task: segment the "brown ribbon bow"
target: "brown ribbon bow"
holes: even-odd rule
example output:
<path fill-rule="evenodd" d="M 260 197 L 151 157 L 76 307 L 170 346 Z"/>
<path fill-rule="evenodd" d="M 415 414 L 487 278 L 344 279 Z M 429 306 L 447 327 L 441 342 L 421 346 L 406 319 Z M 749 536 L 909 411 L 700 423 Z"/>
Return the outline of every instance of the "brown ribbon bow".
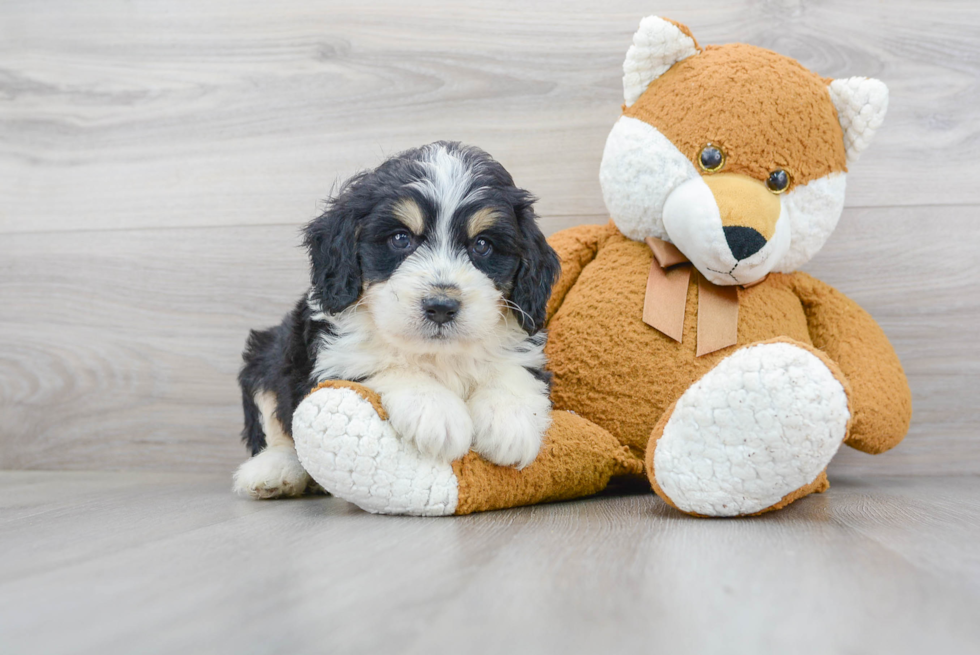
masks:
<path fill-rule="evenodd" d="M 738 316 L 739 300 L 737 287 L 715 285 L 698 273 L 689 260 L 671 243 L 652 237 L 647 237 L 645 241 L 653 251 L 654 259 L 648 278 L 643 313 L 643 321 L 677 342 L 682 342 L 687 293 L 691 274 L 696 274 L 698 279 L 697 338 L 696 356 L 702 356 L 736 344 L 738 333 Z"/>

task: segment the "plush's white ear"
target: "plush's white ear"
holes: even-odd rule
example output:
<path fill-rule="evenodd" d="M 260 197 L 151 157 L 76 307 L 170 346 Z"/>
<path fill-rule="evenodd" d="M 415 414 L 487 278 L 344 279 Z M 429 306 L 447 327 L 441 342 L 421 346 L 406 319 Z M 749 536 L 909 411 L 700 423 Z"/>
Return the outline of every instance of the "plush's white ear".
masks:
<path fill-rule="evenodd" d="M 828 88 L 833 103 L 837 110 L 839 121 L 843 130 L 847 162 L 849 165 L 857 161 L 860 154 L 869 144 L 876 131 L 882 125 L 888 106 L 889 95 L 887 86 L 879 80 L 871 78 L 854 77 L 833 80 Z"/>
<path fill-rule="evenodd" d="M 633 45 L 629 48 L 623 66 L 624 99 L 627 106 L 631 106 L 642 94 L 652 81 L 664 74 L 673 64 L 699 52 L 694 40 L 679 29 L 675 24 L 655 16 L 649 16 L 641 20 L 639 28 L 633 38 Z"/>

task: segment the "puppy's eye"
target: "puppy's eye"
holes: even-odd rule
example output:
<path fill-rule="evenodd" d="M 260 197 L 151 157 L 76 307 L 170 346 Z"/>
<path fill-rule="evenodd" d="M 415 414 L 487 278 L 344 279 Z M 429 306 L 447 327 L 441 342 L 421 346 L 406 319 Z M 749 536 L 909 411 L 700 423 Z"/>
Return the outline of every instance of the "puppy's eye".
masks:
<path fill-rule="evenodd" d="M 786 191 L 790 183 L 790 175 L 784 170 L 778 169 L 772 172 L 771 172 L 766 182 L 768 189 L 773 193 L 778 195 Z"/>
<path fill-rule="evenodd" d="M 717 146 L 709 143 L 703 147 L 698 156 L 698 163 L 701 169 L 707 172 L 716 172 L 720 170 L 724 167 L 726 159 L 724 152 Z"/>
<path fill-rule="evenodd" d="M 485 237 L 479 237 L 474 242 L 471 249 L 474 254 L 480 257 L 487 257 L 492 251 L 492 245 Z"/>
<path fill-rule="evenodd" d="M 389 243 L 392 248 L 396 250 L 408 250 L 413 244 L 413 240 L 407 231 L 400 231 L 389 237 Z"/>

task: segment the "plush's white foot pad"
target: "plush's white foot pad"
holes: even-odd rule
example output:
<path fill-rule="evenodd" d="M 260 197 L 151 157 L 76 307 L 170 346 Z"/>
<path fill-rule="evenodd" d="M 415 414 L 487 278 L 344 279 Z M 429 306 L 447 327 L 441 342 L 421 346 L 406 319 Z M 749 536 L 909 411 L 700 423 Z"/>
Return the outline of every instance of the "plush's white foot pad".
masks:
<path fill-rule="evenodd" d="M 772 506 L 789 493 L 813 481 L 827 465 L 843 441 L 850 414 L 846 392 L 827 366 L 809 351 L 785 342 L 746 347 L 726 358 L 682 395 L 665 427 L 654 454 L 655 477 L 662 490 L 681 510 L 711 516 L 731 516 L 755 513 Z"/>
<path fill-rule="evenodd" d="M 299 459 L 306 470 L 325 490 L 372 513 L 430 516 L 452 515 L 455 511 L 458 499 L 458 484 L 451 465 L 425 458 L 412 446 L 398 438 L 389 424 L 380 418 L 371 403 L 349 388 L 325 388 L 316 391 L 301 402 L 294 414 L 292 432 Z"/>

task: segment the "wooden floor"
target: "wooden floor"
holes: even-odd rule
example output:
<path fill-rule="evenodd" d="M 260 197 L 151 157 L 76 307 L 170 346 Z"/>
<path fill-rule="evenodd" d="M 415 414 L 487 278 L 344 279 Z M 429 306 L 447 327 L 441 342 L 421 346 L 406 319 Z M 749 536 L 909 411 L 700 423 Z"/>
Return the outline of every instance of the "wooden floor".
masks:
<path fill-rule="evenodd" d="M 367 514 L 336 498 L 316 497 L 286 501 L 250 501 L 229 495 L 227 477 L 199 474 L 47 472 L 3 472 L 0 479 L 0 651 L 5 654 L 162 653 L 562 653 L 978 653 L 980 643 L 980 477 L 835 479 L 829 493 L 805 499 L 784 511 L 753 519 L 701 520 L 680 516 L 650 494 L 606 497 L 450 519 L 381 517 Z"/>

